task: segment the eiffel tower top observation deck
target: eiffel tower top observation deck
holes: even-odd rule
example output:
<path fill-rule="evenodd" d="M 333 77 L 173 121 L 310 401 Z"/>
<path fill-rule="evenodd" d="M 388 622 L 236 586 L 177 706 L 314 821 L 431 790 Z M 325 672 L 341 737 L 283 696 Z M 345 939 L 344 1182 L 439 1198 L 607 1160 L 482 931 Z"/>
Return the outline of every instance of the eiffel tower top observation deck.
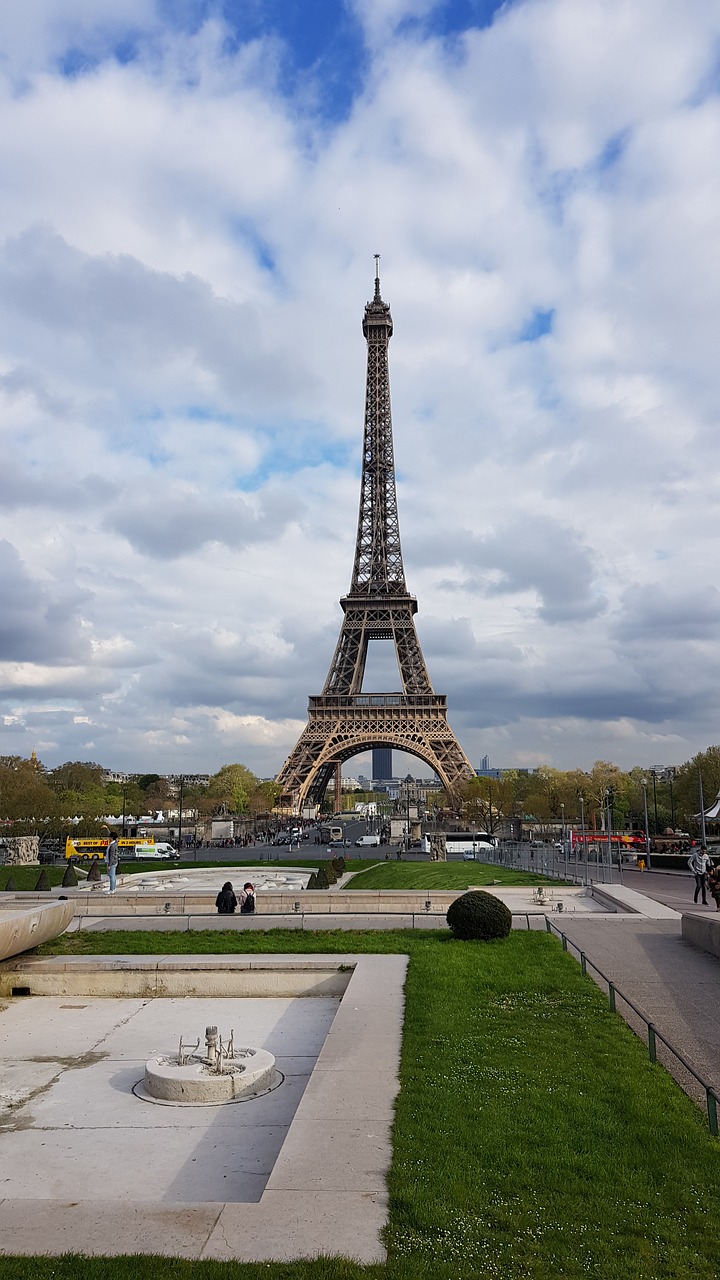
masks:
<path fill-rule="evenodd" d="M 475 774 L 447 722 L 446 697 L 434 693 L 414 626 L 417 599 L 407 591 L 400 540 L 395 475 L 387 345 L 394 329 L 389 306 L 381 297 L 377 254 L 374 297 L 364 308 L 363 331 L 368 347 L 361 489 L 356 546 L 350 592 L 339 601 L 345 617 L 321 697 L 310 697 L 308 724 L 277 778 L 283 790 L 283 804 L 296 809 L 308 800 L 318 803 L 337 764 L 371 747 L 389 746 L 420 757 L 437 773 L 446 789 Z M 370 640 L 393 640 L 403 691 L 384 694 L 363 694 L 362 686 Z"/>

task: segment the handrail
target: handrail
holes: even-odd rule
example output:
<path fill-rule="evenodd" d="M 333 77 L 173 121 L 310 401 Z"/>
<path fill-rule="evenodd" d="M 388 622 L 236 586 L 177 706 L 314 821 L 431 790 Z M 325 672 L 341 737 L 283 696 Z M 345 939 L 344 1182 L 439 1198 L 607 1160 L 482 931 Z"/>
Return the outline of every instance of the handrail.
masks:
<path fill-rule="evenodd" d="M 618 997 L 630 1008 L 646 1027 L 648 1038 L 647 1046 L 650 1062 L 654 1064 L 657 1060 L 656 1040 L 660 1041 L 680 1064 L 697 1082 L 704 1089 L 709 1130 L 712 1136 L 718 1137 L 720 1133 L 718 1122 L 718 1105 L 720 1101 L 720 1095 L 715 1089 L 672 1044 L 645 1015 L 637 1005 L 618 988 L 616 984 L 589 959 L 584 951 L 580 948 L 545 915 L 546 930 L 549 934 L 556 933 L 561 940 L 563 951 L 568 952 L 568 945 L 578 953 L 582 974 L 586 976 L 588 965 L 608 986 L 609 1009 L 616 1013 L 616 1001 Z"/>

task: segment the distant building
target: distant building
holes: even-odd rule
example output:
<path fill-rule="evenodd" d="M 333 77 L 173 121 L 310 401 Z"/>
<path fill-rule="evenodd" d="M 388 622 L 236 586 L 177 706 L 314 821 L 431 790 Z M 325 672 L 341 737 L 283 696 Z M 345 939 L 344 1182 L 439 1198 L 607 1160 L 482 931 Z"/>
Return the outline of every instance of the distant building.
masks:
<path fill-rule="evenodd" d="M 392 779 L 393 775 L 392 760 L 392 748 L 386 747 L 381 747 L 372 749 L 372 778 L 377 782 L 381 782 Z"/>
<path fill-rule="evenodd" d="M 476 776 L 499 780 L 509 773 L 515 773 L 522 776 L 532 776 L 538 772 L 538 768 L 523 768 L 515 766 L 511 766 L 506 768 L 491 768 L 489 765 L 489 756 L 484 756 L 482 760 L 481 767 L 475 769 Z"/>

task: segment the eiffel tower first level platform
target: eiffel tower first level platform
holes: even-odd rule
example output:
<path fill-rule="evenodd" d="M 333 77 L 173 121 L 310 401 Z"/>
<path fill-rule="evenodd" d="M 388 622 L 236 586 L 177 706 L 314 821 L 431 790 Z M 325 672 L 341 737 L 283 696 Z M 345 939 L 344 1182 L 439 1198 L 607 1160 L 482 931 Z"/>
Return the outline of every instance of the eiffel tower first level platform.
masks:
<path fill-rule="evenodd" d="M 297 812 L 304 804 L 319 805 L 336 766 L 362 752 L 379 747 L 394 748 L 422 759 L 438 776 L 445 789 L 452 792 L 459 782 L 474 777 L 474 771 L 447 721 L 446 698 L 433 691 L 415 628 L 416 599 L 407 591 L 401 551 L 396 494 L 387 349 L 393 329 L 389 306 L 381 299 L 379 275 L 376 267 L 374 299 L 366 305 L 362 327 L 368 347 L 362 478 L 356 549 L 350 592 L 340 601 L 345 616 L 322 695 L 309 698 L 308 723 L 277 779 L 282 791 L 280 805 Z M 390 693 L 370 693 L 363 690 L 363 680 L 370 641 L 393 641 L 401 689 Z"/>

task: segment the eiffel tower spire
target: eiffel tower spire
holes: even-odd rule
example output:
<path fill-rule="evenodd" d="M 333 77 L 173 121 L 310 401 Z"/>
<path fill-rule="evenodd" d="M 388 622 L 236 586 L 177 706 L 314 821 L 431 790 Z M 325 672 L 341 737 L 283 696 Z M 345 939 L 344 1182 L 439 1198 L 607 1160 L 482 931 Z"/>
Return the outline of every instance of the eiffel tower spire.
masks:
<path fill-rule="evenodd" d="M 355 555 L 350 590 L 340 601 L 344 617 L 335 651 L 321 697 L 310 697 L 308 725 L 277 778 L 284 792 L 284 803 L 296 808 L 307 799 L 320 802 L 335 765 L 369 748 L 387 745 L 420 757 L 428 763 L 449 791 L 460 780 L 475 774 L 447 722 L 446 699 L 433 691 L 413 622 L 418 600 L 407 591 L 401 550 L 395 477 L 388 360 L 388 345 L 394 327 L 389 307 L 381 295 L 377 254 L 374 296 L 365 306 L 362 328 L 368 345 L 361 491 Z M 362 694 L 369 640 L 393 640 L 403 693 Z"/>
<path fill-rule="evenodd" d="M 406 592 L 397 509 L 388 362 L 388 345 L 394 329 L 389 306 L 380 298 L 379 255 L 377 255 L 374 299 L 366 305 L 363 321 L 363 331 L 368 347 L 361 493 L 356 548 L 350 595 L 389 595 Z"/>

